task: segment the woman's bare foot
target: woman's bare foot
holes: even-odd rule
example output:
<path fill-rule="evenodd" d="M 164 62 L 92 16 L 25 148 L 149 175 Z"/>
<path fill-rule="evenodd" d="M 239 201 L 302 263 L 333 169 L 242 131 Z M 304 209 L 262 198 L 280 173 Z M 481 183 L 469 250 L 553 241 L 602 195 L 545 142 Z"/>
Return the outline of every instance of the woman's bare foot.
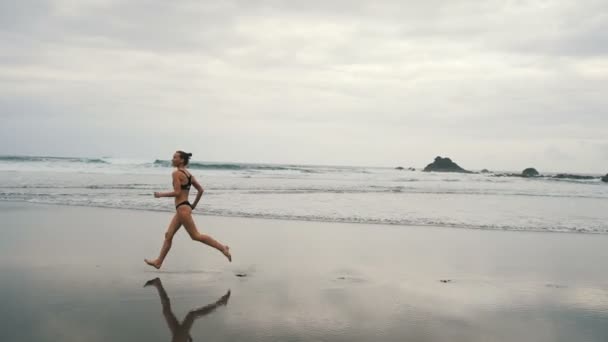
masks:
<path fill-rule="evenodd" d="M 224 248 L 222 252 L 228 259 L 231 263 L 232 260 L 232 257 L 230 251 L 229 252 L 230 247 L 226 245 L 224 245 Z"/>
<path fill-rule="evenodd" d="M 145 263 L 151 266 L 157 268 L 155 269 L 160 269 L 161 265 L 158 261 L 159 260 L 152 260 L 144 259 Z"/>

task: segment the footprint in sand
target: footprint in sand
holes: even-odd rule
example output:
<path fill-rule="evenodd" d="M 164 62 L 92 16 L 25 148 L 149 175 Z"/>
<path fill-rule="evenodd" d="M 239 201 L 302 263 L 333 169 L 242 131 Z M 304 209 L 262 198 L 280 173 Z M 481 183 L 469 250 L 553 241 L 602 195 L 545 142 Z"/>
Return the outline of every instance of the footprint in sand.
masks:
<path fill-rule="evenodd" d="M 336 279 L 336 280 L 341 281 L 343 281 L 351 283 L 362 283 L 366 282 L 366 279 L 362 278 L 363 277 L 347 276 L 338 276 Z"/>
<path fill-rule="evenodd" d="M 252 276 L 256 271 L 256 265 L 251 265 L 249 266 L 239 267 L 239 269 L 235 270 L 233 270 L 235 276 L 241 278 L 247 278 Z"/>

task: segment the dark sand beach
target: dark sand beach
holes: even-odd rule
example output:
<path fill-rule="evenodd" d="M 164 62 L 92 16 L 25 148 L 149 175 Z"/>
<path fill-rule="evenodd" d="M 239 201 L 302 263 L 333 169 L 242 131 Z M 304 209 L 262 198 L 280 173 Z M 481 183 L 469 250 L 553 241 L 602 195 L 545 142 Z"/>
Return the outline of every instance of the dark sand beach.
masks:
<path fill-rule="evenodd" d="M 157 256 L 171 213 L 2 202 L 0 208 L 2 238 L 0 242 L 0 341 L 167 341 L 191 338 L 195 341 L 604 341 L 608 340 L 608 235 L 518 232 L 268 220 L 194 215 L 200 230 L 231 246 L 235 262 L 229 264 L 219 252 L 190 240 L 184 230 L 179 232 L 160 272 L 145 265 L 142 259 Z"/>

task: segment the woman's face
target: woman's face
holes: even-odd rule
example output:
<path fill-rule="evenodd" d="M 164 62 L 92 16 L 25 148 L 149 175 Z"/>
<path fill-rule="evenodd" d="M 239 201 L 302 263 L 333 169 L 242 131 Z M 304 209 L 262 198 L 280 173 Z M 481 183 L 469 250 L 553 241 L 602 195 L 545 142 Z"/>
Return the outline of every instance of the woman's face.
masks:
<path fill-rule="evenodd" d="M 172 165 L 175 167 L 177 167 L 183 164 L 183 160 L 180 155 L 181 154 L 177 153 L 178 152 L 174 153 L 172 160 Z"/>

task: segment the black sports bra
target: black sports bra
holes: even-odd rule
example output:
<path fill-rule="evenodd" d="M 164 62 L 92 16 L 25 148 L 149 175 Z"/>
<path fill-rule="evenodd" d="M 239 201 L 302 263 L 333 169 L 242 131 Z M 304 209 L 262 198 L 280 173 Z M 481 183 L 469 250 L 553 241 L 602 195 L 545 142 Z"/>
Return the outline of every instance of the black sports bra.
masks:
<path fill-rule="evenodd" d="M 187 177 L 188 181 L 186 184 L 181 184 L 181 189 L 184 190 L 190 190 L 192 183 L 192 179 L 191 181 L 192 176 L 187 174 L 185 171 L 181 170 L 178 170 L 184 173 Z"/>

